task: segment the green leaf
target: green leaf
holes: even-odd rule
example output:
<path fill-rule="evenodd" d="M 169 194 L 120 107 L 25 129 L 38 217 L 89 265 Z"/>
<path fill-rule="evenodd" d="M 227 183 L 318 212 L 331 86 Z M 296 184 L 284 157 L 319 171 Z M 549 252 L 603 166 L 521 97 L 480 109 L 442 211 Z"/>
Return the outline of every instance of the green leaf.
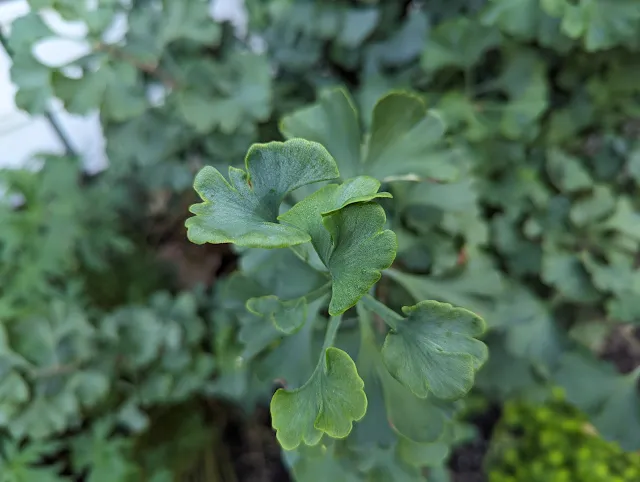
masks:
<path fill-rule="evenodd" d="M 33 46 L 39 41 L 50 37 L 54 37 L 55 33 L 51 29 L 44 21 L 39 13 L 34 11 L 15 19 L 12 23 L 11 34 L 8 40 L 8 45 L 15 55 L 21 56 L 22 54 L 31 55 Z"/>
<path fill-rule="evenodd" d="M 88 471 L 87 482 L 104 482 L 123 481 L 134 474 L 135 467 L 130 459 L 131 439 L 111 437 L 111 422 L 104 420 L 99 420 L 91 427 L 91 433 L 75 437 L 71 445 L 71 456 L 75 470 L 79 472 Z"/>
<path fill-rule="evenodd" d="M 434 150 L 445 131 L 445 125 L 439 114 L 429 110 L 421 98 L 414 94 L 394 92 L 380 99 L 374 107 L 370 137 L 364 162 L 368 172 L 380 179 L 400 175 L 411 174 L 443 180 L 452 180 L 458 175 L 458 166 L 443 163 Z"/>
<path fill-rule="evenodd" d="M 294 226 L 309 234 L 313 246 L 321 260 L 328 269 L 332 279 L 332 296 L 329 311 L 332 316 L 342 313 L 354 305 L 381 277 L 381 271 L 392 265 L 397 248 L 395 234 L 388 230 L 383 230 L 386 220 L 384 210 L 378 205 L 367 201 L 377 198 L 391 197 L 388 193 L 377 193 L 380 183 L 373 178 L 362 176 L 345 181 L 342 185 L 328 185 L 297 204 L 278 219 Z"/>
<path fill-rule="evenodd" d="M 416 305 L 401 308 L 408 318 L 391 319 L 390 315 L 384 314 L 385 320 L 394 326 L 386 338 L 382 351 L 383 360 L 392 375 L 419 397 L 424 398 L 430 393 L 441 399 L 459 399 L 471 389 L 477 371 L 487 359 L 488 353 L 486 345 L 475 338 L 484 332 L 485 324 L 482 318 L 465 309 L 455 308 L 448 304 L 434 301 L 423 301 Z"/>
<path fill-rule="evenodd" d="M 421 240 L 426 241 L 429 236 L 435 235 L 434 228 L 436 223 L 448 233 L 464 235 L 468 245 L 483 244 L 487 242 L 489 233 L 487 224 L 482 218 L 478 198 L 477 186 L 473 179 L 466 179 L 460 182 L 442 183 L 423 182 L 411 184 L 407 191 L 406 199 L 400 200 L 399 205 L 406 204 L 405 217 L 408 226 L 418 231 L 421 236 Z M 441 257 L 439 253 L 432 255 L 434 264 L 439 264 Z M 432 272 L 438 270 L 432 267 Z"/>
<path fill-rule="evenodd" d="M 439 465 L 446 461 L 449 454 L 449 446 L 445 443 L 437 441 L 429 444 L 420 444 L 405 438 L 400 438 L 398 444 L 398 455 L 402 460 L 408 464 L 416 467 L 435 466 Z"/>
<path fill-rule="evenodd" d="M 572 253 L 552 250 L 548 252 L 544 253 L 542 267 L 542 279 L 547 283 L 555 287 L 567 298 L 574 301 L 586 302 L 595 301 L 598 297 L 598 293 L 594 287 L 587 272 L 578 257 Z"/>
<path fill-rule="evenodd" d="M 563 51 L 567 51 L 572 45 L 571 41 L 560 33 L 560 22 L 543 10 L 540 0 L 491 0 L 486 8 L 482 11 L 480 19 L 481 23 L 488 26 L 495 26 L 518 39 L 531 41 L 535 39 L 543 45 Z"/>
<path fill-rule="evenodd" d="M 301 137 L 324 144 L 337 161 L 344 179 L 366 174 L 381 180 L 407 176 L 429 177 L 449 180 L 457 176 L 459 167 L 447 160 L 441 142 L 445 129 L 444 123 L 438 114 L 430 110 L 419 96 L 404 92 L 393 92 L 378 100 L 373 111 L 371 131 L 363 148 L 359 148 L 363 142 L 353 101 L 345 90 L 331 90 L 320 95 L 320 101 L 315 105 L 298 111 L 285 117 L 281 123 L 281 132 L 286 138 Z"/>
<path fill-rule="evenodd" d="M 41 465 L 42 459 L 46 457 L 50 457 L 61 448 L 57 444 L 38 442 L 30 442 L 27 444 L 20 444 L 5 438 L 0 444 L 0 473 L 2 482 L 66 482 L 70 480 L 59 475 L 61 471 L 59 464 L 53 464 L 45 466 Z"/>
<path fill-rule="evenodd" d="M 461 17 L 441 24 L 432 32 L 422 55 L 421 66 L 430 73 L 446 67 L 458 67 L 464 69 L 469 69 L 482 58 L 483 54 L 500 43 L 501 39 L 500 31 L 483 26 L 474 19 Z"/>
<path fill-rule="evenodd" d="M 494 299 L 503 293 L 505 285 L 502 275 L 486 257 L 470 254 L 465 269 L 453 276 L 441 276 L 435 277 L 419 276 L 390 269 L 384 273 L 400 284 L 417 301 L 428 299 L 433 299 L 465 307 L 482 316 L 492 325 L 493 321 L 489 316 L 494 307 Z"/>
<path fill-rule="evenodd" d="M 327 321 L 323 319 L 319 319 L 317 314 L 321 306 L 326 300 L 320 300 L 309 304 L 307 322 L 294 334 L 286 337 L 273 349 L 258 359 L 254 369 L 259 379 L 271 382 L 275 380 L 290 388 L 298 388 L 306 383 L 314 371 L 318 349 L 313 343 L 314 329 L 316 325 Z"/>
<path fill-rule="evenodd" d="M 51 83 L 52 76 L 51 69 L 41 64 L 29 53 L 24 55 L 18 56 L 13 60 L 11 67 L 11 79 L 13 83 L 17 85 L 19 89 L 15 97 L 16 106 L 21 109 L 33 114 L 39 114 L 45 112 L 53 96 L 52 84 Z"/>
<path fill-rule="evenodd" d="M 339 174 L 334 160 L 322 146 L 316 143 L 297 139 L 284 142 L 275 142 L 253 145 L 249 150 L 245 159 L 246 171 L 229 166 L 229 181 L 216 169 L 210 166 L 203 168 L 195 179 L 194 186 L 204 202 L 191 206 L 190 211 L 196 215 L 186 221 L 189 239 L 196 244 L 213 243 L 233 243 L 241 246 L 270 248 L 285 247 L 308 242 L 311 236 L 292 226 L 277 223 L 278 210 L 282 201 L 287 193 L 303 185 L 336 178 Z"/>
<path fill-rule="evenodd" d="M 546 163 L 547 172 L 553 184 L 559 189 L 565 192 L 572 192 L 590 188 L 593 182 L 587 170 L 579 159 L 568 154 L 558 149 L 549 149 L 547 156 L 547 165 Z"/>
<path fill-rule="evenodd" d="M 325 433 L 334 438 L 344 438 L 352 431 L 352 423 L 361 419 L 366 414 L 367 400 L 363 389 L 364 383 L 357 373 L 355 362 L 342 350 L 329 346 L 323 353 L 319 364 L 311 377 L 306 384 L 295 390 L 278 389 L 271 400 L 271 413 L 273 426 L 276 430 L 277 439 L 285 450 L 293 450 L 302 443 L 309 445 L 316 445 Z"/>
<path fill-rule="evenodd" d="M 244 312 L 246 301 L 250 298 L 270 294 L 274 294 L 280 298 L 289 300 L 302 297 L 322 286 L 329 280 L 327 274 L 314 269 L 291 250 L 274 249 L 248 249 L 240 259 L 240 268 L 243 273 L 243 278 L 237 280 L 237 285 L 245 290 L 249 282 L 259 282 L 260 289 L 254 291 L 242 301 L 241 305 L 234 306 Z M 237 287 L 228 287 L 235 295 Z"/>
<path fill-rule="evenodd" d="M 409 465 L 416 467 L 437 467 L 445 464 L 451 448 L 467 441 L 477 439 L 478 435 L 475 426 L 465 424 L 458 422 L 452 422 L 447 425 L 441 437 L 434 442 L 428 443 L 417 443 L 404 437 L 399 438 L 396 448 L 396 452 L 399 458 Z"/>
<path fill-rule="evenodd" d="M 538 0 L 491 0 L 487 9 L 482 16 L 483 23 L 487 25 L 499 25 L 505 32 L 515 35 L 527 38 L 531 38 L 535 36 L 537 32 L 538 17 L 541 11 Z"/>
<path fill-rule="evenodd" d="M 53 77 L 53 87 L 56 94 L 64 103 L 66 108 L 71 112 L 81 114 L 86 114 L 95 109 L 100 109 L 104 117 L 118 121 L 124 121 L 141 115 L 147 107 L 147 103 L 139 71 L 130 63 L 118 61 L 112 61 L 107 57 L 103 57 L 100 64 L 93 70 L 87 71 L 82 77 L 77 79 L 58 74 Z"/>
<path fill-rule="evenodd" d="M 558 370 L 554 375 L 555 380 L 565 389 L 567 399 L 589 415 L 591 422 L 605 439 L 617 441 L 623 449 L 629 451 L 637 451 L 640 447 L 640 395 L 637 388 L 640 373 L 637 369 L 632 373 L 625 375 L 618 375 L 610 364 L 593 358 L 590 354 L 579 352 L 573 352 L 564 356 Z"/>
<path fill-rule="evenodd" d="M 238 333 L 238 339 L 242 344 L 244 348 L 240 356 L 244 359 L 250 360 L 271 345 L 281 337 L 282 332 L 277 329 L 273 323 L 266 323 L 264 317 L 248 312 L 238 315 L 239 330 Z"/>
<path fill-rule="evenodd" d="M 344 47 L 355 48 L 359 46 L 373 31 L 377 25 L 380 19 L 380 10 L 376 8 L 350 8 L 344 13 L 342 29 L 339 32 L 336 38 L 336 42 Z"/>
<path fill-rule="evenodd" d="M 280 123 L 280 130 L 287 139 L 298 137 L 318 142 L 327 148 L 340 167 L 341 175 L 345 178 L 350 178 L 359 174 L 361 158 L 361 135 L 356 107 L 351 98 L 342 88 L 321 91 L 318 102 L 311 106 L 297 111 L 290 115 L 283 117 Z"/>
<path fill-rule="evenodd" d="M 395 257 L 397 246 L 395 234 L 389 230 L 383 230 L 386 219 L 384 211 L 379 205 L 372 203 L 350 205 L 323 218 L 323 223 L 331 235 L 333 247 L 327 263 L 332 279 L 332 296 L 328 312 L 334 316 L 344 312 L 355 304 L 381 277 L 381 271 L 391 266 Z"/>
<path fill-rule="evenodd" d="M 325 186 L 296 204 L 290 210 L 279 216 L 278 220 L 291 224 L 305 231 L 311 236 L 311 242 L 323 263 L 328 264 L 332 246 L 332 239 L 330 234 L 323 223 L 324 217 L 336 212 L 351 204 L 367 202 L 379 198 L 391 198 L 391 194 L 384 192 L 378 192 L 381 183 L 372 177 L 360 176 L 355 178 L 347 180 L 340 185 L 332 184 Z"/>
<path fill-rule="evenodd" d="M 0 374 L 1 378 L 0 385 L 0 400 L 3 400 L 0 404 L 0 426 L 7 426 L 9 423 L 19 412 L 20 407 L 29 401 L 30 395 L 29 387 L 25 380 L 15 371 L 6 371 L 3 361 L 0 361 Z"/>
<path fill-rule="evenodd" d="M 389 446 L 393 437 L 394 431 L 417 443 L 431 443 L 440 438 L 450 417 L 449 408 L 432 398 L 419 398 L 410 390 L 391 375 L 385 364 L 373 330 L 372 318 L 369 312 L 362 305 L 358 304 L 359 323 L 361 335 L 361 341 L 356 364 L 359 372 L 364 381 L 368 404 L 367 413 L 354 429 L 349 441 L 356 450 L 371 450 L 372 446 Z"/>
<path fill-rule="evenodd" d="M 553 366 L 564 352 L 563 337 L 548 307 L 528 290 L 520 286 L 515 285 L 505 293 L 498 302 L 492 316 L 492 326 L 504 330 L 506 336 L 504 342 L 505 347 L 512 355 L 528 360 L 541 366 Z"/>
<path fill-rule="evenodd" d="M 208 133 L 216 127 L 224 134 L 231 134 L 242 129 L 244 122 L 266 121 L 271 113 L 271 101 L 272 95 L 270 66 L 266 57 L 250 53 L 237 53 L 225 63 L 217 63 L 213 61 L 190 62 L 180 74 L 184 86 L 176 92 L 175 100 L 179 111 L 186 122 L 196 128 L 201 134 Z M 210 82 L 213 77 L 215 82 Z"/>
<path fill-rule="evenodd" d="M 515 139 L 535 133 L 538 127 L 536 122 L 547 108 L 549 92 L 546 67 L 536 52 L 524 49 L 515 49 L 506 55 L 506 62 L 503 72 L 496 82 L 509 96 L 509 102 L 504 105 L 501 123 L 501 131 L 509 138 Z"/>
<path fill-rule="evenodd" d="M 425 479 L 420 469 L 408 465 L 398 458 L 396 451 L 391 447 L 385 448 L 378 448 L 363 455 L 367 458 L 362 464 L 365 469 L 369 471 L 369 481 L 374 482 L 385 482 L 389 481 L 400 482 L 423 482 Z"/>
<path fill-rule="evenodd" d="M 209 6 L 206 0 L 189 0 L 180 2 L 170 2 L 166 4 L 167 11 L 163 14 L 163 18 L 166 22 L 159 37 L 166 43 L 179 39 L 188 39 L 200 43 L 210 45 L 217 45 L 221 37 L 222 31 L 222 27 L 210 17 L 209 10 Z"/>
<path fill-rule="evenodd" d="M 278 330 L 286 334 L 290 334 L 294 333 L 304 324 L 307 314 L 307 304 L 305 298 L 282 301 L 276 296 L 270 295 L 257 298 L 252 298 L 247 301 L 247 309 L 251 312 L 263 318 L 267 318 Z"/>
<path fill-rule="evenodd" d="M 547 390 L 544 379 L 537 377 L 532 365 L 529 361 L 506 350 L 504 338 L 493 332 L 487 337 L 486 342 L 489 347 L 490 355 L 488 361 L 477 374 L 475 386 L 483 393 L 492 398 L 497 397 L 504 399 L 511 397 L 526 397 L 532 399 L 536 399 L 538 395 L 546 396 Z"/>
<path fill-rule="evenodd" d="M 405 19 L 395 32 L 393 32 L 384 40 L 373 45 L 369 54 L 369 61 L 376 64 L 376 68 L 387 67 L 402 67 L 416 59 L 420 54 L 428 35 L 430 19 L 426 11 L 419 9 L 412 9 L 407 12 Z"/>
<path fill-rule="evenodd" d="M 612 212 L 615 206 L 615 198 L 609 187 L 602 185 L 596 185 L 589 196 L 578 200 L 571 206 L 570 217 L 571 221 L 577 226 L 582 227 L 594 224 Z"/>
<path fill-rule="evenodd" d="M 303 482 L 325 482 L 328 480 L 335 482 L 360 482 L 363 480 L 358 475 L 354 473 L 356 468 L 341 463 L 340 454 L 335 452 L 335 446 L 333 443 L 330 447 L 322 445 L 312 448 L 315 453 L 306 453 L 311 451 L 305 447 L 305 450 L 299 449 L 295 452 L 284 453 L 285 457 L 292 458 L 291 454 L 297 456 L 294 461 L 288 461 L 292 469 L 292 473 L 296 481 Z"/>
<path fill-rule="evenodd" d="M 631 238 L 636 241 L 640 241 L 640 211 L 635 209 L 629 197 L 622 195 L 617 199 L 615 210 L 612 216 L 602 224 L 602 227 L 615 230 Z"/>
<path fill-rule="evenodd" d="M 640 186 L 640 146 L 635 146 L 629 156 L 628 165 L 629 174 L 633 177 L 635 181 L 637 186 Z"/>
<path fill-rule="evenodd" d="M 572 38 L 582 37 L 585 48 L 590 52 L 608 49 L 616 46 L 634 41 L 637 29 L 637 23 L 640 19 L 640 6 L 634 0 L 585 0 L 575 5 L 568 4 L 565 8 L 565 12 L 562 23 L 563 32 Z"/>

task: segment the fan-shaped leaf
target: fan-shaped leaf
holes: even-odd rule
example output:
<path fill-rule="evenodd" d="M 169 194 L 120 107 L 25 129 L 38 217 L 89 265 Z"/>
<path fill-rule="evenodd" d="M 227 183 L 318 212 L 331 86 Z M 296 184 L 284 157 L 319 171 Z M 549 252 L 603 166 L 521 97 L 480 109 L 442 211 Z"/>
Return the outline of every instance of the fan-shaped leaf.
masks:
<path fill-rule="evenodd" d="M 387 336 L 382 351 L 383 360 L 392 375 L 419 397 L 425 398 L 430 392 L 438 398 L 447 399 L 459 398 L 471 389 L 476 372 L 488 358 L 487 345 L 474 338 L 483 333 L 486 324 L 481 318 L 469 311 L 461 308 L 455 308 L 448 304 L 434 301 L 425 301 L 413 306 L 403 308 L 403 312 L 409 317 L 399 321 L 390 321 L 396 325 Z"/>
<path fill-rule="evenodd" d="M 210 166 L 203 168 L 197 176 L 194 186 L 204 202 L 189 208 L 196 216 L 187 220 L 188 238 L 196 244 L 211 243 L 234 243 L 240 246 L 272 248 L 291 246 L 310 241 L 309 235 L 292 226 L 277 223 L 278 209 L 285 195 L 289 192 L 304 185 L 338 177 L 339 173 L 335 162 L 326 149 L 317 143 L 296 139 L 284 143 L 278 142 L 252 145 L 245 159 L 246 171 L 230 167 L 228 182 L 218 170 Z"/>
<path fill-rule="evenodd" d="M 308 382 L 300 388 L 291 391 L 280 389 L 275 393 L 271 402 L 272 425 L 276 430 L 277 439 L 285 450 L 291 450 L 303 443 L 310 445 L 318 444 L 324 432 L 333 438 L 345 438 L 351 431 L 353 422 L 361 419 L 366 413 L 367 401 L 363 388 L 364 384 L 357 372 L 355 364 L 348 354 L 338 348 L 330 347 L 323 353 L 323 358 Z"/>

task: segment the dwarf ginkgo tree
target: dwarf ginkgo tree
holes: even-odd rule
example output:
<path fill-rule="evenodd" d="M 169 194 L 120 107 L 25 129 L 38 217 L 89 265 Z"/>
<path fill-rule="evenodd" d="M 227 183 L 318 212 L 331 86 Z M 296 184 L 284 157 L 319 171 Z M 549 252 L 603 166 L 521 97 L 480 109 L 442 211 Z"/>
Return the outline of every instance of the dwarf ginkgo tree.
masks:
<path fill-rule="evenodd" d="M 252 145 L 245 159 L 245 170 L 229 167 L 228 178 L 213 167 L 202 168 L 193 185 L 203 201 L 190 207 L 194 216 L 186 221 L 189 239 L 195 243 L 231 243 L 245 248 L 289 249 L 321 274 L 322 282 L 303 296 L 291 300 L 269 295 L 249 298 L 245 308 L 277 334 L 266 341 L 293 335 L 318 316 L 325 321 L 326 333 L 317 364 L 308 379 L 300 385 L 277 389 L 271 401 L 272 422 L 281 446 L 289 451 L 301 445 L 316 445 L 324 435 L 340 439 L 349 436 L 355 422 L 362 420 L 367 411 L 367 378 L 382 386 L 387 414 L 395 430 L 408 439 L 417 443 L 434 442 L 444 429 L 442 400 L 456 400 L 472 388 L 475 373 L 488 357 L 487 346 L 476 338 L 484 332 L 484 320 L 470 311 L 435 301 L 424 301 L 402 308 L 403 316 L 376 299 L 373 287 L 394 261 L 397 249 L 396 234 L 385 228 L 386 214 L 378 200 L 392 196 L 379 190 L 382 184 L 376 179 L 363 175 L 340 181 L 340 173 L 334 157 L 319 143 L 298 138 L 285 141 Z M 367 373 L 361 374 L 351 356 L 334 343 L 341 323 L 351 312 L 356 314 L 363 334 L 359 354 L 359 364 Z M 289 193 L 301 187 L 321 182 L 326 184 L 289 207 Z M 374 319 L 384 321 L 386 337 L 381 347 L 368 334 Z M 408 410 L 416 416 L 414 423 L 407 423 L 403 410 Z"/>

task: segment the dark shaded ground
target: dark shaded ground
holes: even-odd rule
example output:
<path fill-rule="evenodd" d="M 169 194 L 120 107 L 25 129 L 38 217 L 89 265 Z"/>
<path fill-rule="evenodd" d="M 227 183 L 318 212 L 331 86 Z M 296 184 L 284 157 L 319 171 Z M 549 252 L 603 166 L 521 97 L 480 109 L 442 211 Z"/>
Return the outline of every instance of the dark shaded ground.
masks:
<path fill-rule="evenodd" d="M 491 438 L 495 427 L 501 416 L 501 408 L 497 405 L 492 405 L 485 411 L 472 417 L 469 421 L 477 427 L 479 437 L 456 448 L 450 457 L 449 464 L 454 482 L 485 482 L 488 480 L 483 469 L 483 464 L 485 456 L 489 448 Z"/>
<path fill-rule="evenodd" d="M 631 325 L 621 325 L 613 331 L 606 341 L 601 354 L 602 358 L 615 364 L 618 370 L 622 373 L 629 373 L 640 365 L 640 327 L 635 327 Z"/>
<path fill-rule="evenodd" d="M 260 408 L 248 419 L 234 409 L 230 411 L 231 416 L 228 420 L 222 435 L 222 444 L 227 447 L 237 482 L 291 482 L 290 478 L 280 456 L 280 449 L 273 433 L 267 408 Z M 479 438 L 464 444 L 455 449 L 450 458 L 449 463 L 454 482 L 488 482 L 483 467 L 484 458 L 489 448 L 494 428 L 501 416 L 501 408 L 495 404 L 482 413 L 476 415 L 469 420 L 478 428 Z M 608 337 L 601 354 L 602 358 L 610 361 L 615 364 L 620 372 L 627 373 L 640 366 L 640 327 L 621 326 Z"/>
<path fill-rule="evenodd" d="M 238 482 L 291 482 L 290 478 L 280 456 L 280 449 L 271 427 L 268 410 L 260 407 L 252 417 L 243 420 L 238 413 L 238 419 L 233 418 L 224 430 L 222 443 L 227 447 Z M 469 420 L 478 427 L 479 438 L 457 448 L 450 457 L 449 465 L 455 482 L 486 482 L 488 478 L 484 475 L 483 461 L 489 446 L 493 430 L 501 415 L 500 406 L 495 405 Z"/>
<path fill-rule="evenodd" d="M 287 482 L 291 480 L 281 458 L 280 449 L 272 429 L 268 409 L 261 407 L 249 418 L 243 419 L 240 413 L 234 413 L 233 417 L 226 426 L 222 435 L 222 442 L 227 448 L 238 482 Z"/>

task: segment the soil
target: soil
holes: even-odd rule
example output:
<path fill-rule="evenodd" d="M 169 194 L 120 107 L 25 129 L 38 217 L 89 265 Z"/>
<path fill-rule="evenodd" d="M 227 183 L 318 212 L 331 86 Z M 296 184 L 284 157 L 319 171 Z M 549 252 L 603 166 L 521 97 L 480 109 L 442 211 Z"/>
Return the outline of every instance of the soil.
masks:
<path fill-rule="evenodd" d="M 291 480 L 280 456 L 280 449 L 272 430 L 268 410 L 260 407 L 252 417 L 244 418 L 239 414 L 231 419 L 223 434 L 223 442 L 229 451 L 237 482 L 290 482 Z M 487 482 L 488 478 L 484 470 L 483 463 L 489 447 L 494 428 L 501 415 L 501 408 L 497 405 L 493 405 L 486 411 L 477 415 L 470 420 L 478 429 L 479 437 L 458 447 L 453 452 L 448 463 L 453 482 Z M 608 338 L 601 353 L 601 357 L 614 363 L 621 373 L 629 373 L 640 365 L 640 327 L 626 326 L 621 325 Z"/>
<path fill-rule="evenodd" d="M 631 372 L 640 365 L 640 327 L 629 325 L 619 325 L 611 334 L 605 342 L 601 355 L 603 359 L 610 361 L 615 364 L 619 371 L 624 374 Z"/>
<path fill-rule="evenodd" d="M 272 430 L 268 410 L 260 407 L 252 417 L 244 418 L 238 413 L 234 414 L 224 429 L 222 443 L 227 448 L 237 482 L 290 482 L 291 480 L 280 456 L 280 449 Z M 458 447 L 451 455 L 449 464 L 453 482 L 487 482 L 487 477 L 484 472 L 483 461 L 488 450 L 493 430 L 501 415 L 500 406 L 494 405 L 484 412 L 474 417 L 470 420 L 478 429 L 479 438 Z"/>
<path fill-rule="evenodd" d="M 455 449 L 452 454 L 449 461 L 449 467 L 452 473 L 452 480 L 455 482 L 487 482 L 488 479 L 485 473 L 483 465 L 484 459 L 489 447 L 491 438 L 495 427 L 501 416 L 501 408 L 497 405 L 492 405 L 489 409 L 471 418 L 470 422 L 477 426 L 478 432 L 478 438 L 462 445 Z"/>
<path fill-rule="evenodd" d="M 251 417 L 244 419 L 237 413 L 223 431 L 222 442 L 227 449 L 238 482 L 291 482 L 290 478 L 282 460 L 280 448 L 273 432 L 268 409 L 260 406 Z"/>

